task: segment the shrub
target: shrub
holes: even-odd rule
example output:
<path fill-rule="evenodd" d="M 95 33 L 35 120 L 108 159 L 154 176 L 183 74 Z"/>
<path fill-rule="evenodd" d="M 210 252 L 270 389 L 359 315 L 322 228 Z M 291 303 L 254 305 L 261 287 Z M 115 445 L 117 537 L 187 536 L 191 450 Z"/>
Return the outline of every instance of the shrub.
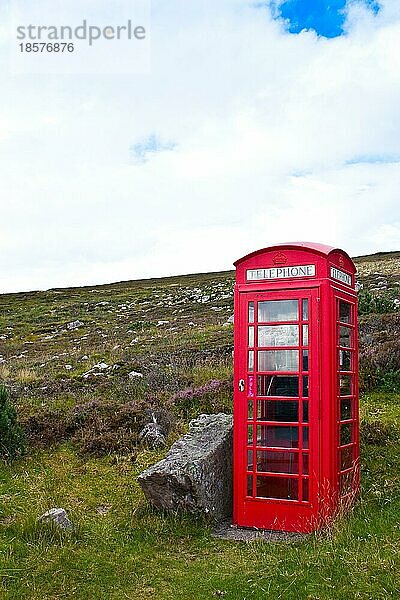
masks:
<path fill-rule="evenodd" d="M 167 410 L 160 408 L 148 409 L 149 401 L 133 401 L 121 404 L 115 401 L 103 401 L 94 399 L 86 403 L 77 405 L 68 411 L 56 410 L 45 410 L 29 416 L 25 421 L 25 427 L 30 441 L 34 446 L 44 447 L 65 441 L 71 441 L 81 455 L 101 456 L 115 453 L 133 456 L 136 452 L 140 432 L 146 423 L 151 422 L 154 417 L 166 436 L 173 423 L 173 415 Z"/>
<path fill-rule="evenodd" d="M 132 459 L 136 456 L 137 442 L 137 435 L 123 427 L 113 431 L 106 429 L 95 431 L 97 430 L 81 429 L 75 435 L 73 440 L 79 451 L 83 455 L 100 457 L 114 453 L 122 455 L 130 455 Z"/>
<path fill-rule="evenodd" d="M 199 387 L 192 387 L 181 390 L 172 396 L 170 400 L 170 404 L 175 407 L 184 418 L 189 419 L 196 417 L 201 413 L 231 412 L 232 408 L 232 403 L 233 389 L 231 379 L 225 380 L 213 380 Z"/>
<path fill-rule="evenodd" d="M 17 420 L 17 412 L 9 397 L 7 390 L 4 386 L 0 386 L 0 457 L 6 461 L 10 461 L 22 455 L 26 449 L 26 439 L 23 430 Z"/>
<path fill-rule="evenodd" d="M 65 413 L 60 410 L 46 409 L 29 416 L 25 419 L 23 424 L 29 440 L 30 444 L 41 447 L 44 447 L 67 440 L 70 433 L 68 425 L 66 422 Z"/>
<path fill-rule="evenodd" d="M 374 314 L 381 314 L 390 313 L 396 310 L 400 307 L 396 301 L 398 297 L 398 289 L 396 290 L 389 290 L 382 292 L 378 295 L 374 295 L 367 290 L 360 290 L 358 293 L 358 311 L 359 315 Z"/>
<path fill-rule="evenodd" d="M 360 334 L 360 387 L 362 391 L 371 391 L 375 389 L 383 389 L 394 392 L 400 390 L 400 316 L 398 312 L 386 315 L 376 315 L 361 318 L 359 330 Z"/>

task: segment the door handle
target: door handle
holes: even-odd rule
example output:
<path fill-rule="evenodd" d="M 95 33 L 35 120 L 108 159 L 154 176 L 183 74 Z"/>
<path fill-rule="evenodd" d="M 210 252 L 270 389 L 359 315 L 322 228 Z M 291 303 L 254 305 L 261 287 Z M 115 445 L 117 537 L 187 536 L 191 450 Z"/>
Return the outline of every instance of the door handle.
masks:
<path fill-rule="evenodd" d="M 238 383 L 238 388 L 240 392 L 243 392 L 245 389 L 245 383 L 244 379 L 240 379 Z"/>

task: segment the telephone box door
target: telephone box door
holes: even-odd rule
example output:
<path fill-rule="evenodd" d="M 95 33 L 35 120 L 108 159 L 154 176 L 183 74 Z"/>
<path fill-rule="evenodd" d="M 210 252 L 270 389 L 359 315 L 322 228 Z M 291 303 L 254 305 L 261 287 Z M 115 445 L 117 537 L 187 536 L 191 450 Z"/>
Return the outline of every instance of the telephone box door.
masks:
<path fill-rule="evenodd" d="M 269 529 L 306 530 L 308 522 L 312 531 L 318 512 L 319 436 L 319 364 L 318 288 L 310 288 L 302 290 L 259 292 L 244 292 L 239 294 L 239 319 L 236 342 L 235 437 L 235 482 L 234 519 L 237 524 Z"/>

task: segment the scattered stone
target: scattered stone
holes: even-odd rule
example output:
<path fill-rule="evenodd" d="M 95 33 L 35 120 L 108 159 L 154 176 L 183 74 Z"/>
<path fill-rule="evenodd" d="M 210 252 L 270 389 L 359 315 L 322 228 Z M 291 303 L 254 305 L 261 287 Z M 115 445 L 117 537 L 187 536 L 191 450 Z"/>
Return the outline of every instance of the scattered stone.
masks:
<path fill-rule="evenodd" d="M 170 321 L 166 320 L 161 320 L 159 321 L 158 322 L 156 326 L 158 327 L 166 324 L 169 324 Z"/>
<path fill-rule="evenodd" d="M 233 315 L 228 318 L 228 319 L 224 324 L 223 322 L 223 327 L 228 327 L 233 325 L 234 323 L 234 315 Z"/>
<path fill-rule="evenodd" d="M 231 514 L 232 506 L 232 442 L 233 420 L 232 416 L 220 413 L 216 415 L 202 415 L 190 423 L 189 432 L 173 444 L 165 458 L 145 471 L 137 479 L 148 501 L 156 508 L 173 511 L 182 510 L 209 515 L 217 519 Z"/>
<path fill-rule="evenodd" d="M 136 378 L 143 378 L 143 374 L 139 372 L 133 371 L 131 371 L 128 375 L 129 379 L 132 380 Z"/>
<path fill-rule="evenodd" d="M 70 530 L 74 528 L 72 523 L 69 519 L 66 512 L 63 508 L 53 508 L 46 512 L 38 518 L 39 521 L 50 522 L 54 523 L 57 526 L 63 529 L 68 529 Z"/>
<path fill-rule="evenodd" d="M 66 366 L 65 364 L 65 369 L 68 370 L 72 370 L 73 366 L 72 368 L 72 365 L 68 364 Z"/>
<path fill-rule="evenodd" d="M 165 446 L 166 440 L 164 435 L 161 430 L 160 426 L 156 422 L 152 422 L 145 425 L 139 435 L 139 441 L 144 445 L 148 446 L 152 449 L 157 449 Z"/>
<path fill-rule="evenodd" d="M 157 409 L 146 409 L 144 412 L 142 424 L 143 424 L 143 428 L 139 435 L 140 440 L 144 444 L 154 448 L 165 445 L 165 441 L 176 419 L 174 415 L 171 411 L 164 408 Z M 155 429 L 154 425 L 158 426 Z M 161 435 L 164 439 L 163 441 Z"/>
<path fill-rule="evenodd" d="M 77 320 L 67 324 L 67 329 L 70 330 L 75 330 L 84 326 L 84 323 L 81 321 Z"/>
<path fill-rule="evenodd" d="M 107 363 L 101 362 L 93 366 L 93 369 L 105 370 L 110 368 L 110 367 Z"/>
<path fill-rule="evenodd" d="M 101 362 L 97 364 L 96 364 L 90 369 L 81 376 L 85 379 L 88 379 L 92 377 L 104 376 L 106 371 L 111 369 L 110 365 L 106 364 L 108 363 Z"/>

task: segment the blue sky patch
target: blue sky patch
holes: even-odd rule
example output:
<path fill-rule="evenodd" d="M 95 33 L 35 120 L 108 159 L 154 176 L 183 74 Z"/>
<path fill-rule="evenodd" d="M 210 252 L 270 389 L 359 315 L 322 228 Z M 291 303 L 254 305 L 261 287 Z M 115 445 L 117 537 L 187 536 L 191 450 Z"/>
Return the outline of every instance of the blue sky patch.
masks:
<path fill-rule="evenodd" d="M 314 30 L 319 35 L 328 38 L 333 38 L 342 35 L 344 31 L 344 25 L 346 17 L 345 11 L 347 0 L 270 0 L 269 5 L 272 11 L 274 18 L 284 19 L 287 24 L 287 30 L 291 33 L 299 33 L 303 30 Z M 375 15 L 381 9 L 378 0 L 359 0 L 361 4 L 365 4 Z"/>
<path fill-rule="evenodd" d="M 138 142 L 134 144 L 130 147 L 130 154 L 133 159 L 135 164 L 145 164 L 149 160 L 150 156 L 163 151 L 173 151 L 176 147 L 176 143 L 169 141 L 164 143 L 156 134 L 152 134 Z"/>

